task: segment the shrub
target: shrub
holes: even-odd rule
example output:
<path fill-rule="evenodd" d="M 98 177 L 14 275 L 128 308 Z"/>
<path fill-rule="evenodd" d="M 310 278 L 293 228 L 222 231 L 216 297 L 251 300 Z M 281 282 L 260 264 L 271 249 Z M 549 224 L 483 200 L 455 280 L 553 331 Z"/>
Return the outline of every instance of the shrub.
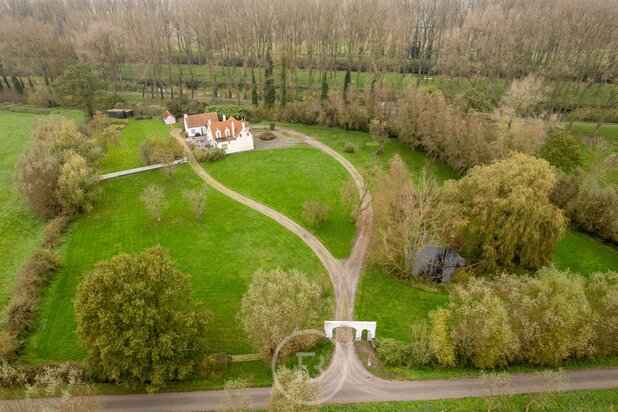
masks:
<path fill-rule="evenodd" d="M 575 121 L 590 122 L 596 122 L 600 119 L 602 114 L 605 113 L 604 120 L 606 122 L 614 123 L 618 123 L 618 108 L 605 108 L 593 107 L 587 106 L 589 107 L 583 107 L 577 108 L 572 111 L 567 115 L 567 119 Z"/>
<path fill-rule="evenodd" d="M 221 377 L 228 369 L 231 362 L 231 356 L 223 353 L 218 353 L 209 355 L 200 360 L 196 366 L 197 376 L 201 379 L 215 379 Z"/>
<path fill-rule="evenodd" d="M 27 383 L 26 375 L 21 371 L 19 367 L 12 366 L 5 361 L 0 363 L 0 388 L 8 388 L 22 385 Z"/>
<path fill-rule="evenodd" d="M 274 140 L 276 137 L 273 132 L 267 131 L 265 132 L 259 134 L 261 135 L 258 136 L 261 140 L 266 141 Z"/>
<path fill-rule="evenodd" d="M 322 203 L 316 200 L 311 199 L 303 202 L 303 209 L 302 216 L 305 221 L 310 225 L 316 228 L 320 228 L 323 225 L 331 211 L 331 206 L 327 204 Z"/>
<path fill-rule="evenodd" d="M 577 227 L 587 232 L 597 235 L 614 243 L 618 243 L 618 193 L 614 187 L 601 187 L 591 183 L 583 185 L 574 199 L 566 205 L 566 213 L 573 221 Z"/>
<path fill-rule="evenodd" d="M 494 110 L 494 106 L 492 101 L 482 92 L 475 88 L 471 88 L 457 96 L 456 101 L 459 105 L 464 111 L 473 111 L 485 113 L 490 113 Z"/>
<path fill-rule="evenodd" d="M 17 357 L 17 351 L 19 348 L 19 344 L 17 338 L 12 334 L 5 330 L 0 331 L 0 361 L 10 362 L 14 361 Z M 0 387 L 2 387 L 2 377 L 0 376 L 0 383 Z M 0 371 L 0 375 L 3 374 Z"/>
<path fill-rule="evenodd" d="M 47 250 L 35 250 L 26 261 L 22 267 L 20 275 L 15 284 L 14 289 L 14 295 L 12 299 L 5 309 L 4 315 L 6 324 L 6 331 L 18 337 L 25 333 L 31 328 L 34 318 L 34 313 L 42 292 L 60 266 L 60 260 L 55 254 Z"/>
<path fill-rule="evenodd" d="M 49 221 L 46 226 L 43 233 L 43 244 L 48 248 L 53 249 L 57 247 L 62 244 L 62 240 L 61 236 L 63 232 L 66 228 L 70 220 L 67 216 L 57 216 Z"/>
<path fill-rule="evenodd" d="M 599 356 L 618 355 L 618 272 L 611 271 L 604 273 L 595 273 L 590 276 L 589 284 L 586 292 L 593 315 L 592 318 L 592 328 L 595 332 L 592 342 L 593 346 L 593 352 Z"/>
<path fill-rule="evenodd" d="M 204 112 L 205 104 L 198 101 L 191 100 L 186 97 L 181 97 L 170 100 L 167 104 L 166 108 L 169 112 L 173 114 L 177 119 L 181 119 L 184 114 L 196 114 Z"/>
<path fill-rule="evenodd" d="M 170 163 L 177 159 L 182 158 L 184 153 L 182 145 L 175 139 L 171 137 L 163 139 L 150 139 L 143 141 L 139 148 L 139 156 L 143 164 L 149 165 Z"/>
<path fill-rule="evenodd" d="M 355 153 L 357 150 L 356 146 L 350 143 L 346 143 L 344 147 L 344 151 L 347 153 Z"/>
<path fill-rule="evenodd" d="M 510 319 L 511 328 L 517 336 L 519 347 L 516 359 L 523 363 L 535 365 L 559 365 L 567 358 L 587 355 L 589 348 L 589 343 L 593 333 L 590 325 L 591 311 L 585 293 L 585 279 L 580 276 L 550 268 L 544 268 L 538 272 L 536 277 L 504 275 L 492 282 L 491 286 L 504 303 Z"/>
<path fill-rule="evenodd" d="M 582 165 L 582 155 L 580 145 L 574 137 L 568 133 L 562 130 L 553 130 L 549 135 L 541 149 L 541 156 L 551 164 L 556 167 L 566 172 L 570 172 L 574 169 Z"/>
<path fill-rule="evenodd" d="M 210 162 L 219 160 L 223 159 L 226 155 L 225 149 L 215 148 L 198 148 L 193 151 L 194 156 L 198 162 Z"/>
<path fill-rule="evenodd" d="M 377 357 L 387 366 L 401 366 L 406 365 L 410 354 L 410 345 L 394 339 L 385 338 L 380 340 L 376 350 Z"/>
<path fill-rule="evenodd" d="M 410 329 L 411 343 L 409 346 L 409 353 L 406 366 L 423 366 L 432 362 L 433 356 L 430 344 L 431 328 L 428 322 L 420 322 L 422 323 L 413 324 Z"/>

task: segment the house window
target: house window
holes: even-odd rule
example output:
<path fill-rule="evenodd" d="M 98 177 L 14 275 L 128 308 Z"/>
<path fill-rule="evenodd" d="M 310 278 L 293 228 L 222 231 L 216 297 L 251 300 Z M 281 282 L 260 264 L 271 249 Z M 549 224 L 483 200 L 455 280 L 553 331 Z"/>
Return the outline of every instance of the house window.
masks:
<path fill-rule="evenodd" d="M 225 136 L 228 137 L 230 136 L 230 132 L 229 129 L 225 129 Z"/>
<path fill-rule="evenodd" d="M 228 145 L 227 144 L 223 144 L 221 147 L 222 149 L 227 150 L 228 149 Z"/>
<path fill-rule="evenodd" d="M 215 135 L 217 139 L 221 138 L 221 134 L 220 130 L 217 130 L 215 134 Z"/>

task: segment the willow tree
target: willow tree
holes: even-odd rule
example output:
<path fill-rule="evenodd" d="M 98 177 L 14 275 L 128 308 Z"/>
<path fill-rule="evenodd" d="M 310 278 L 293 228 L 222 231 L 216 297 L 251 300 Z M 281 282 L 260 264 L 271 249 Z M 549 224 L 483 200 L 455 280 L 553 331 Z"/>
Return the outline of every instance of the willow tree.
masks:
<path fill-rule="evenodd" d="M 518 266 L 535 269 L 549 263 L 554 247 L 564 232 L 566 221 L 562 211 L 550 202 L 549 196 L 556 179 L 548 162 L 528 155 L 514 153 L 509 157 L 486 166 L 473 167 L 461 180 L 447 182 L 438 194 L 439 204 L 435 212 L 435 220 L 440 223 L 440 231 L 445 241 L 449 242 L 467 257 L 477 261 L 481 270 L 491 271 L 501 267 Z"/>

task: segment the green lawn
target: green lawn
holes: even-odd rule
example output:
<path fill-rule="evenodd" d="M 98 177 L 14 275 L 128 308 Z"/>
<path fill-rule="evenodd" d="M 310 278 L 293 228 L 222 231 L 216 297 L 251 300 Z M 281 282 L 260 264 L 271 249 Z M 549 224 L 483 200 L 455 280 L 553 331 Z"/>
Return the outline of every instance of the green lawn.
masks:
<path fill-rule="evenodd" d="M 1 105 L 0 110 L 0 310 L 6 305 L 10 297 L 12 285 L 18 274 L 23 261 L 40 241 L 43 225 L 42 221 L 31 216 L 17 196 L 14 190 L 14 178 L 15 166 L 29 139 L 36 122 L 48 114 L 53 113 L 69 117 L 76 120 L 83 117 L 82 112 L 66 110 L 48 110 L 36 108 L 35 113 L 28 113 L 29 107 Z"/>
<path fill-rule="evenodd" d="M 618 250 L 615 246 L 611 246 L 587 234 L 569 228 L 557 245 L 553 257 L 553 261 L 556 266 L 561 269 L 568 269 L 586 276 L 592 273 L 600 271 L 618 270 Z"/>
<path fill-rule="evenodd" d="M 106 157 L 101 161 L 102 173 L 107 173 L 140 167 L 142 165 L 139 158 L 139 147 L 142 142 L 147 139 L 161 139 L 170 136 L 170 130 L 158 117 L 157 119 L 141 120 L 129 119 L 126 126 L 121 133 L 120 139 L 118 144 L 110 145 Z"/>
<path fill-rule="evenodd" d="M 92 212 L 80 218 L 71 226 L 62 249 L 63 267 L 43 298 L 39 319 L 28 342 L 25 358 L 29 363 L 56 361 L 81 360 L 86 355 L 77 340 L 72 302 L 76 287 L 85 273 L 92 269 L 95 263 L 121 252 L 136 252 L 155 245 L 161 245 L 168 250 L 184 272 L 192 276 L 195 297 L 202 301 L 215 315 L 211 326 L 209 351 L 235 354 L 250 353 L 250 348 L 235 318 L 239 307 L 240 298 L 246 289 L 254 272 L 261 268 L 301 268 L 330 291 L 330 283 L 317 258 L 303 242 L 290 232 L 257 212 L 235 202 L 213 190 L 209 192 L 204 218 L 200 222 L 190 213 L 182 194 L 183 189 L 201 186 L 202 182 L 187 165 L 179 168 L 173 182 L 169 182 L 160 171 L 152 171 L 108 181 L 102 184 L 103 193 Z M 158 224 L 148 215 L 138 196 L 144 188 L 155 183 L 164 186 L 169 207 L 164 211 L 162 224 Z"/>
<path fill-rule="evenodd" d="M 342 258 L 349 254 L 355 237 L 355 227 L 351 219 L 351 208 L 341 203 L 341 190 L 345 183 L 352 180 L 348 172 L 333 158 L 320 150 L 309 147 L 295 147 L 291 148 L 248 152 L 231 155 L 220 161 L 203 164 L 205 169 L 223 184 L 253 199 L 273 208 L 313 231 L 335 257 Z M 314 199 L 331 206 L 332 210 L 325 224 L 318 229 L 312 229 L 302 217 L 303 203 L 309 199 Z"/>
<path fill-rule="evenodd" d="M 390 338 L 405 341 L 410 341 L 410 325 L 424 321 L 429 321 L 428 313 L 433 310 L 448 303 L 448 296 L 445 290 L 438 292 L 427 291 L 412 287 L 398 280 L 394 276 L 384 273 L 382 269 L 376 266 L 369 265 L 362 276 L 356 298 L 355 316 L 357 320 L 377 321 L 378 326 L 377 333 L 380 338 Z"/>
<path fill-rule="evenodd" d="M 362 172 L 366 175 L 371 168 L 377 165 L 385 166 L 395 154 L 399 155 L 406 163 L 414 176 L 417 177 L 423 168 L 427 168 L 439 181 L 457 178 L 457 173 L 445 165 L 430 158 L 420 151 L 411 149 L 395 138 L 390 140 L 385 144 L 384 154 L 377 156 L 375 152 L 378 145 L 369 133 L 357 131 L 347 131 L 340 128 L 286 123 L 277 123 L 277 124 L 306 134 L 316 138 L 342 154 Z M 344 148 L 347 143 L 353 144 L 358 150 L 354 153 L 345 153 Z"/>
<path fill-rule="evenodd" d="M 606 390 L 560 392 L 545 396 L 536 394 L 523 394 L 497 397 L 493 399 L 493 410 L 500 411 L 524 411 L 529 403 L 534 402 L 530 406 L 532 411 L 551 411 L 555 412 L 570 411 L 579 411 L 600 412 L 615 411 L 618 406 L 618 390 L 614 389 Z M 451 399 L 431 401 L 399 402 L 336 405 L 322 406 L 319 411 L 330 412 L 340 411 L 361 412 L 368 412 L 379 411 L 383 412 L 444 411 L 456 412 L 483 411 L 489 409 L 485 398 L 465 398 L 463 399 Z M 539 402 L 543 398 L 544 407 L 539 407 Z"/>

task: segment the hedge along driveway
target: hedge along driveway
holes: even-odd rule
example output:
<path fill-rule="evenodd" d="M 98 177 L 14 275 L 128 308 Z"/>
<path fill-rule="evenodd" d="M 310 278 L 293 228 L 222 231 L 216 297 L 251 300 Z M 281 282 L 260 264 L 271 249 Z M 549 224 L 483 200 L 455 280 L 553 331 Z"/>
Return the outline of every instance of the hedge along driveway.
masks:
<path fill-rule="evenodd" d="M 215 315 L 209 330 L 209 351 L 236 354 L 251 353 L 250 347 L 236 319 L 241 299 L 256 269 L 286 268 L 300 268 L 318 281 L 326 290 L 331 290 L 330 283 L 317 258 L 296 236 L 266 217 L 229 199 L 213 190 L 209 191 L 203 220 L 198 221 L 190 211 L 182 195 L 182 190 L 201 186 L 203 182 L 184 164 L 179 167 L 172 183 L 158 170 L 102 182 L 103 193 L 93 212 L 78 219 L 71 227 L 63 247 L 63 267 L 44 297 L 38 321 L 27 345 L 26 358 L 29 363 L 84 359 L 85 352 L 78 342 L 72 302 L 76 289 L 84 274 L 92 269 L 95 263 L 121 252 L 133 253 L 158 244 L 167 249 L 183 271 L 192 276 L 194 295 Z M 158 184 L 164 187 L 169 206 L 163 213 L 161 224 L 157 224 L 148 214 L 138 196 L 149 184 Z"/>
<path fill-rule="evenodd" d="M 203 164 L 204 168 L 217 180 L 226 186 L 280 212 L 313 232 L 324 244 L 335 257 L 342 258 L 349 254 L 355 237 L 356 228 L 351 218 L 352 208 L 342 203 L 341 191 L 345 184 L 352 181 L 351 176 L 337 161 L 327 154 L 315 148 L 298 146 L 290 148 L 248 152 L 231 155 L 222 160 Z M 313 229 L 302 217 L 303 203 L 310 199 L 314 199 L 331 206 L 331 213 L 322 227 Z"/>

